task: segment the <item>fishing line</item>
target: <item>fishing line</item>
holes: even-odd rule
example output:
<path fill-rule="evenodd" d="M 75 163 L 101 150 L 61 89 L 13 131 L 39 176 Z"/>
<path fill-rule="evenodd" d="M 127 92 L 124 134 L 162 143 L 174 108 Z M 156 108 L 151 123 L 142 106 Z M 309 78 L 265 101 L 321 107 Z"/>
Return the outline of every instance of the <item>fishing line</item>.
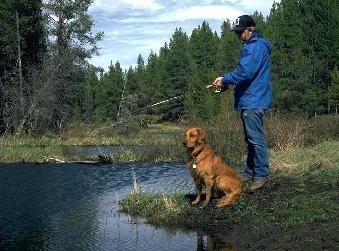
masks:
<path fill-rule="evenodd" d="M 178 99 L 184 96 L 186 94 L 181 94 L 159 102 L 146 106 L 136 110 L 130 114 L 135 114 L 142 110 L 156 106 L 169 102 L 173 100 Z M 97 130 L 91 131 L 93 132 L 89 134 L 92 136 L 96 136 L 99 132 L 100 131 L 107 128 L 113 127 L 118 123 L 114 122 L 116 123 L 112 123 L 111 125 L 99 128 Z M 99 145 L 96 142 L 95 146 L 96 150 L 97 151 L 99 155 L 103 156 L 103 154 L 101 153 Z M 193 91 L 194 93 L 196 92 L 194 91 Z"/>
<path fill-rule="evenodd" d="M 156 106 L 161 104 L 166 103 L 175 99 L 182 98 L 180 97 L 184 96 L 184 94 L 183 94 L 170 98 L 169 99 L 158 102 L 151 105 L 146 106 L 141 108 L 135 111 L 137 112 L 141 110 Z"/>

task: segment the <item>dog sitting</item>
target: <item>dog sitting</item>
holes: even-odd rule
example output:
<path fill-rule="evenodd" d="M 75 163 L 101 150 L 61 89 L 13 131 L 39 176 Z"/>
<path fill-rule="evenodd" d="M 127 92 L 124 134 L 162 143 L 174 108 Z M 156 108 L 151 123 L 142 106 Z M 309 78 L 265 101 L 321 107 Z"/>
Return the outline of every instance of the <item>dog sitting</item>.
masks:
<path fill-rule="evenodd" d="M 204 203 L 205 206 L 209 204 L 212 196 L 213 189 L 216 188 L 224 194 L 217 204 L 217 207 L 224 207 L 233 204 L 239 197 L 243 189 L 243 183 L 240 177 L 235 170 L 225 163 L 223 161 L 220 156 L 214 154 L 212 147 L 206 144 L 206 133 L 200 128 L 190 128 L 186 130 L 185 139 L 183 143 L 187 150 L 190 158 L 190 160 L 188 164 L 190 172 L 194 180 L 196 191 L 196 197 L 192 204 L 198 204 L 201 200 L 202 189 L 205 187 L 206 193 L 206 199 Z"/>

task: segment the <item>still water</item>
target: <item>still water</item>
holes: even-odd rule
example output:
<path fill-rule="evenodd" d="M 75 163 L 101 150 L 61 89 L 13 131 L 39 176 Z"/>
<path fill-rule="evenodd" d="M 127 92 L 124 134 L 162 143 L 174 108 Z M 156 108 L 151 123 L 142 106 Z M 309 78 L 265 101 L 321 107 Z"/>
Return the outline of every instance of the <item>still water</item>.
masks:
<path fill-rule="evenodd" d="M 185 230 L 156 228 L 146 224 L 141 220 L 136 220 L 127 215 L 119 213 L 115 201 L 126 196 L 130 191 L 133 185 L 133 177 L 136 176 L 138 183 L 144 191 L 162 193 L 172 193 L 179 190 L 193 193 L 194 185 L 185 164 L 172 163 L 164 164 L 132 163 L 134 164 L 117 164 L 97 166 L 74 164 L 47 164 L 43 165 L 27 164 L 0 164 L 0 250 L 162 250 L 219 250 L 217 245 L 228 246 L 227 236 L 213 236 L 218 239 L 218 243 L 211 244 L 211 233 L 205 233 L 198 230 Z M 222 250 L 233 250 L 230 245 L 230 249 Z"/>

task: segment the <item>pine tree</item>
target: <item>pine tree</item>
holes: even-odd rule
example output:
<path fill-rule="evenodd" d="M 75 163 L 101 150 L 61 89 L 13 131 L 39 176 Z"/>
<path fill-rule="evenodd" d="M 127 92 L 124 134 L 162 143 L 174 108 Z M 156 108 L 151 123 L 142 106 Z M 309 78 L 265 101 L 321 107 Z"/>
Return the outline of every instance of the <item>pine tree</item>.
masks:
<path fill-rule="evenodd" d="M 138 81 L 136 71 L 132 68 L 134 67 L 130 66 L 126 73 L 126 82 L 125 95 L 129 95 L 136 94 L 139 90 Z"/>
<path fill-rule="evenodd" d="M 96 94 L 99 87 L 100 87 L 100 83 L 98 78 L 98 74 L 104 70 L 102 68 L 98 68 L 93 66 L 89 66 L 84 73 L 84 80 L 80 84 L 80 89 L 77 96 L 77 102 L 75 107 L 74 116 L 76 120 L 86 121 L 88 122 L 92 120 L 95 112 L 96 106 Z"/>
<path fill-rule="evenodd" d="M 185 108 L 185 117 L 189 119 L 191 121 L 195 121 L 199 119 L 200 117 L 199 107 L 202 102 L 201 99 L 201 92 L 206 91 L 200 83 L 199 78 L 198 66 L 197 65 L 193 59 L 191 59 L 190 62 L 190 76 L 188 82 L 188 88 L 186 93 L 185 94 L 184 104 Z"/>
<path fill-rule="evenodd" d="M 113 66 L 112 62 L 109 67 L 109 71 L 103 75 L 102 79 L 100 79 L 100 85 L 97 91 L 96 96 L 96 109 L 95 113 L 96 115 L 96 119 L 100 121 L 109 121 L 111 122 L 117 120 L 119 111 L 120 103 L 122 99 L 122 95 L 124 87 L 124 78 L 122 69 L 119 62 L 116 62 Z"/>
<path fill-rule="evenodd" d="M 303 15 L 302 27 L 304 31 L 308 47 L 308 52 L 312 61 L 312 77 L 310 80 L 311 85 L 315 94 L 315 102 L 314 112 L 323 113 L 326 111 L 330 111 L 330 107 L 328 95 L 331 79 L 330 72 L 334 69 L 336 62 L 336 54 L 335 56 L 336 48 L 336 39 L 332 39 L 336 29 L 335 14 L 337 10 L 335 2 L 330 0 L 325 1 L 315 0 L 304 0 L 300 2 Z M 316 27 L 312 32 L 310 27 Z"/>
<path fill-rule="evenodd" d="M 198 77 L 197 79 L 198 81 L 197 85 L 200 86 L 196 89 L 197 95 L 200 96 L 199 100 L 196 100 L 196 105 L 199 110 L 199 117 L 202 119 L 206 119 L 210 118 L 216 114 L 219 108 L 219 99 L 210 92 L 206 91 L 206 86 L 214 80 L 217 75 L 216 69 L 217 65 L 216 63 L 218 44 L 218 38 L 217 34 L 213 33 L 208 23 L 204 21 L 201 26 L 193 30 L 190 39 L 190 51 L 195 64 L 197 65 Z"/>
<path fill-rule="evenodd" d="M 268 19 L 267 31 L 269 35 L 273 33 L 273 37 L 271 40 L 273 47 L 272 55 L 274 92 L 274 104 L 281 109 L 292 110 L 298 110 L 302 109 L 307 110 L 313 110 L 311 102 L 312 95 L 304 95 L 310 88 L 309 80 L 311 65 L 311 59 L 304 53 L 304 49 L 307 45 L 305 42 L 304 33 L 301 25 L 303 17 L 300 10 L 300 5 L 298 1 L 294 0 L 284 0 L 279 4 L 274 4 Z"/>
<path fill-rule="evenodd" d="M 217 64 L 216 69 L 219 76 L 223 76 L 225 73 L 234 69 L 235 69 L 236 65 L 238 61 L 240 48 L 241 44 L 236 36 L 232 31 L 231 33 L 231 24 L 229 20 L 225 20 L 227 21 L 224 21 L 221 27 L 221 36 L 218 44 L 217 59 Z"/>
<path fill-rule="evenodd" d="M 150 105 L 161 101 L 165 88 L 165 87 L 162 82 L 161 77 L 161 73 L 159 69 L 159 59 L 157 55 L 152 50 L 148 58 L 148 63 L 146 67 L 146 73 L 145 79 L 146 81 L 144 86 L 143 89 L 142 89 L 147 98 L 147 102 L 144 103 Z M 149 109 L 145 112 L 152 114 L 155 114 L 159 113 L 160 107 L 158 106 L 154 106 L 154 107 Z"/>
<path fill-rule="evenodd" d="M 198 70 L 200 74 L 201 80 L 205 84 L 210 83 L 215 76 L 215 60 L 217 53 L 218 40 L 218 36 L 212 31 L 208 23 L 204 21 L 201 26 L 199 26 L 193 30 L 190 38 L 190 42 L 191 54 L 196 63 L 198 67 Z"/>
<path fill-rule="evenodd" d="M 135 69 L 136 78 L 136 82 L 135 84 L 140 95 L 137 101 L 138 106 L 141 107 L 142 107 L 147 99 L 147 95 L 144 90 L 146 89 L 145 85 L 147 85 L 146 82 L 146 66 L 143 57 L 139 53 L 137 60 L 137 65 Z"/>
<path fill-rule="evenodd" d="M 271 39 L 273 46 L 272 58 L 273 66 L 274 100 L 277 107 L 281 109 L 294 110 L 301 110 L 310 114 L 319 113 L 323 113 L 331 110 L 329 98 L 330 78 L 330 73 L 335 67 L 337 60 L 338 36 L 335 31 L 338 30 L 337 5 L 336 1 L 304 0 L 300 1 L 292 0 L 282 0 L 281 3 L 275 3 L 267 20 L 267 34 Z"/>
<path fill-rule="evenodd" d="M 184 31 L 180 28 L 177 28 L 172 36 L 170 40 L 168 54 L 166 59 L 166 63 L 165 67 L 167 80 L 165 78 L 166 88 L 166 98 L 170 98 L 182 95 L 187 91 L 189 75 L 190 75 L 189 62 L 189 42 L 188 37 Z M 164 112 L 166 109 L 166 114 L 163 115 L 168 119 L 177 119 L 181 117 L 184 113 L 184 109 L 183 102 L 180 98 L 163 106 Z"/>
<path fill-rule="evenodd" d="M 261 33 L 261 34 L 265 36 L 266 34 L 266 21 L 262 13 L 257 11 L 256 11 L 251 15 L 255 21 L 256 25 L 256 30 Z"/>
<path fill-rule="evenodd" d="M 170 50 L 167 43 L 165 43 L 163 47 L 161 47 L 159 51 L 158 62 L 157 73 L 159 77 L 159 81 L 160 86 L 158 90 L 159 91 L 158 98 L 155 102 L 166 100 L 169 98 L 168 93 L 168 91 L 170 87 L 169 77 L 169 73 L 167 70 L 168 66 L 168 62 L 170 51 Z M 168 104 L 164 104 L 157 106 L 158 116 L 163 117 L 168 111 Z"/>

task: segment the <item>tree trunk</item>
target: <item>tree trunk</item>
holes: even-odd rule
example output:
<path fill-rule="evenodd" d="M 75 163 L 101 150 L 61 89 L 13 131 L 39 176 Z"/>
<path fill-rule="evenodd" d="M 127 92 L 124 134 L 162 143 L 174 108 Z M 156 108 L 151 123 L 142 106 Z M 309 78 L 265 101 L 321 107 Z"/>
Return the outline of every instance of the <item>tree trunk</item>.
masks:
<path fill-rule="evenodd" d="M 84 160 L 70 161 L 58 159 L 57 158 L 49 157 L 45 156 L 43 161 L 41 162 L 36 162 L 36 164 L 57 163 L 66 163 L 85 164 L 91 164 L 89 165 L 97 164 L 95 165 L 104 164 L 112 164 L 113 162 L 112 158 L 110 156 L 106 155 L 98 155 L 98 160 Z"/>
<path fill-rule="evenodd" d="M 34 105 L 32 104 L 27 111 L 25 115 L 23 115 L 18 126 L 17 126 L 15 134 L 18 135 L 20 135 L 24 127 L 26 122 L 31 119 L 34 109 Z"/>
<path fill-rule="evenodd" d="M 24 105 L 23 88 L 23 81 L 22 64 L 21 55 L 22 57 L 21 45 L 20 30 L 19 17 L 18 8 L 17 6 L 16 13 L 16 27 L 17 45 L 17 60 L 18 66 L 19 84 L 19 95 L 21 115 L 23 114 Z"/>

